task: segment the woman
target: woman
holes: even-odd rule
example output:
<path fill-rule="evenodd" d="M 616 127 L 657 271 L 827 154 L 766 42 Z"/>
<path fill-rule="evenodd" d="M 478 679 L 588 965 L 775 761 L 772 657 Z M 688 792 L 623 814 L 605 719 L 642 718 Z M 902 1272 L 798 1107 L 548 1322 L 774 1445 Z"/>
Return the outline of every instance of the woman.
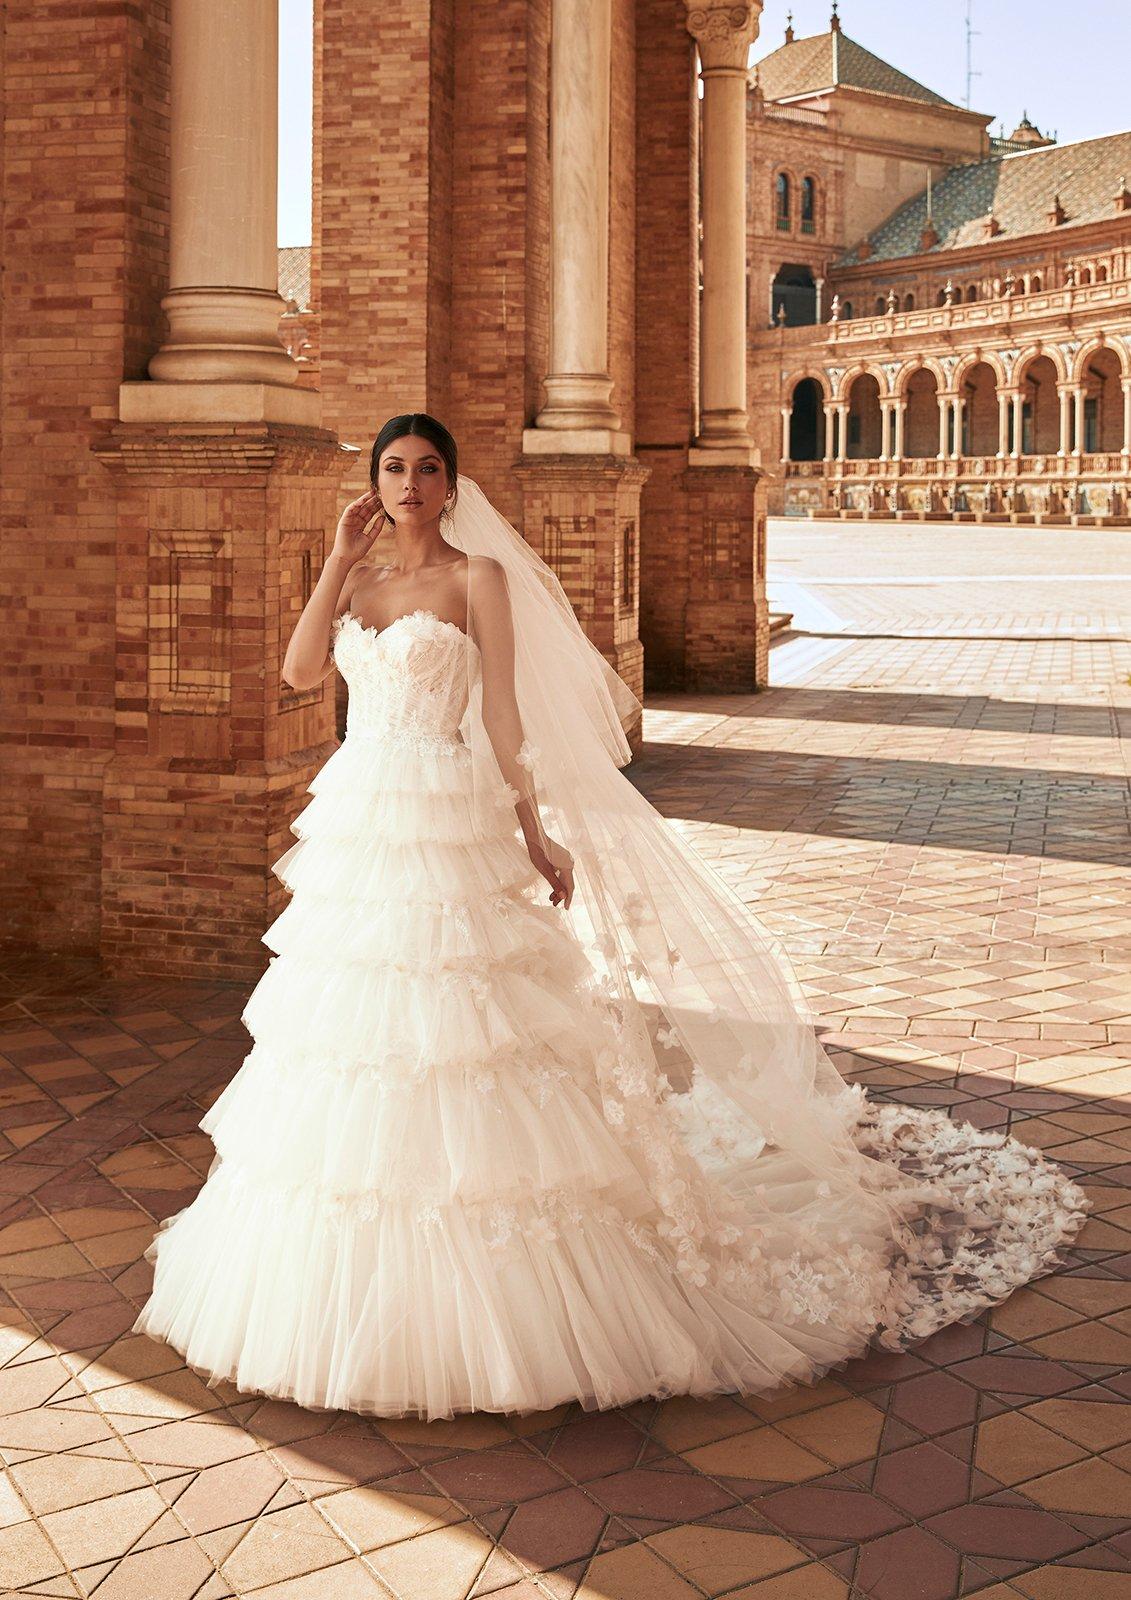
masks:
<path fill-rule="evenodd" d="M 344 510 L 331 553 L 288 647 L 283 676 L 305 690 L 339 669 L 350 687 L 346 738 L 309 784 L 313 798 L 291 825 L 299 839 L 273 866 L 292 898 L 262 937 L 274 955 L 242 1014 L 255 1046 L 200 1123 L 218 1150 L 200 1195 L 160 1227 L 145 1256 L 157 1264 L 152 1295 L 134 1327 L 170 1342 L 200 1375 L 313 1407 L 435 1418 L 473 1409 L 528 1412 L 575 1400 L 589 1410 L 651 1396 L 765 1392 L 814 1379 L 875 1343 L 899 1350 L 951 1321 L 966 1320 L 1052 1266 L 1085 1217 L 1084 1194 L 1037 1151 L 923 1109 L 875 1105 L 843 1083 L 819 1044 L 787 961 L 749 911 L 617 770 L 631 758 L 621 725 L 641 704 L 584 635 L 557 579 L 458 467 L 452 436 L 429 415 L 392 417 L 372 447 L 370 491 Z M 378 568 L 366 559 L 386 523 L 395 529 L 396 560 Z"/>

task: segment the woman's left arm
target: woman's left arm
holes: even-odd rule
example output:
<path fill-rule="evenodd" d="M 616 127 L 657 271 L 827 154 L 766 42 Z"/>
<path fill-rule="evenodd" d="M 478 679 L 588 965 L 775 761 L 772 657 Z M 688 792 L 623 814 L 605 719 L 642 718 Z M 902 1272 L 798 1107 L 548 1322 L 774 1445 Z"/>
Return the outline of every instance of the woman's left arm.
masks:
<path fill-rule="evenodd" d="M 514 808 L 531 859 L 557 892 L 551 897 L 555 904 L 561 895 L 567 908 L 573 892 L 572 859 L 564 848 L 546 835 L 542 826 L 532 768 L 533 750 L 525 736 L 515 689 L 515 647 L 514 630 L 505 570 L 494 557 L 469 557 L 472 566 L 469 572 L 471 623 L 480 653 L 483 690 L 483 723 L 504 780 L 518 795 Z"/>

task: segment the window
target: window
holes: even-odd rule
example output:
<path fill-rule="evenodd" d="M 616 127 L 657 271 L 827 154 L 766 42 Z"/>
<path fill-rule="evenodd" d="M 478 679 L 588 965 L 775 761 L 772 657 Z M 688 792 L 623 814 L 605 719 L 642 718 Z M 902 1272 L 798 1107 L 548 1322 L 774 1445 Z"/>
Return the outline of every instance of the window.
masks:
<path fill-rule="evenodd" d="M 800 208 L 802 233 L 815 233 L 816 185 L 814 178 L 806 176 L 803 180 L 801 186 L 801 199 Z"/>
<path fill-rule="evenodd" d="M 915 306 L 915 297 L 913 293 L 907 293 L 904 299 L 903 308 L 905 312 L 910 312 L 914 310 Z"/>
<path fill-rule="evenodd" d="M 841 311 L 841 316 L 842 320 L 851 320 L 853 313 L 852 301 L 846 300 L 842 302 Z"/>
<path fill-rule="evenodd" d="M 1096 397 L 1086 397 L 1084 405 L 1084 430 L 1083 449 L 1085 453 L 1095 453 L 1098 449 L 1098 402 Z"/>
<path fill-rule="evenodd" d="M 791 225 L 791 192 L 790 179 L 786 173 L 778 173 L 775 182 L 775 211 L 776 225 L 779 230 L 788 231 Z"/>
<path fill-rule="evenodd" d="M 1033 274 L 1030 279 L 1029 288 L 1029 292 L 1034 293 L 1039 292 L 1042 286 L 1042 282 L 1040 274 Z"/>
<path fill-rule="evenodd" d="M 883 315 L 886 309 L 886 299 L 882 296 L 877 296 L 874 305 L 874 314 L 878 316 Z"/>
<path fill-rule="evenodd" d="M 1096 268 L 1095 280 L 1098 284 L 1107 282 L 1108 276 L 1108 270 L 1105 265 L 1101 265 Z"/>
<path fill-rule="evenodd" d="M 968 303 L 976 301 L 978 297 L 978 290 L 976 284 L 972 284 L 967 287 L 965 299 Z"/>
<path fill-rule="evenodd" d="M 945 306 L 947 299 L 947 294 L 945 289 L 940 289 L 937 294 L 936 299 L 936 305 L 940 307 Z"/>

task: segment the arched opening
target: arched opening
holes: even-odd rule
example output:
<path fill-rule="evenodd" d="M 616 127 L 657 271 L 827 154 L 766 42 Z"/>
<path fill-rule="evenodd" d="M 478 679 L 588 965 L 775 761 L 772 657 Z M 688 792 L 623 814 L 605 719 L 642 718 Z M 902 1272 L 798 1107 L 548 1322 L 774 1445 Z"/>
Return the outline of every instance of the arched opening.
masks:
<path fill-rule="evenodd" d="M 915 297 L 913 293 L 908 293 L 904 298 L 903 309 L 906 313 L 914 310 L 915 304 Z"/>
<path fill-rule="evenodd" d="M 811 234 L 815 232 L 816 204 L 816 183 L 812 177 L 807 176 L 802 180 L 800 195 L 800 217 L 802 233 Z"/>
<path fill-rule="evenodd" d="M 796 384 L 792 392 L 789 437 L 789 459 L 795 461 L 812 461 L 822 459 L 825 454 L 823 392 L 817 380 L 807 376 Z"/>
<path fill-rule="evenodd" d="M 1102 264 L 1096 268 L 1095 282 L 1100 283 L 1106 283 L 1108 280 L 1108 270 L 1107 266 Z"/>
<path fill-rule="evenodd" d="M 965 298 L 968 303 L 975 302 L 978 298 L 978 288 L 976 284 L 972 284 L 967 287 L 966 291 Z"/>
<path fill-rule="evenodd" d="M 1023 399 L 1021 453 L 1025 455 L 1055 454 L 1059 447 L 1059 404 L 1057 388 L 1057 370 L 1051 359 L 1042 355 L 1032 359 L 1026 367 L 1020 381 L 1020 387 Z"/>
<path fill-rule="evenodd" d="M 907 403 L 904 427 L 904 456 L 919 459 L 937 456 L 939 433 L 937 379 L 929 368 L 920 368 L 911 374 L 904 391 Z"/>
<path fill-rule="evenodd" d="M 1029 287 L 1028 292 L 1034 293 L 1040 291 L 1042 287 L 1042 280 L 1039 272 L 1031 275 L 1029 282 Z"/>
<path fill-rule="evenodd" d="M 945 288 L 940 288 L 937 293 L 935 302 L 937 307 L 941 307 L 945 306 L 947 298 L 947 293 Z"/>
<path fill-rule="evenodd" d="M 967 373 L 962 383 L 963 409 L 963 432 L 961 454 L 967 456 L 985 456 L 996 455 L 998 444 L 998 415 L 996 377 L 992 368 L 987 362 L 977 362 Z"/>
<path fill-rule="evenodd" d="M 1101 347 L 1087 361 L 1082 375 L 1085 392 L 1083 449 L 1087 453 L 1103 452 L 1114 453 L 1123 449 L 1123 402 L 1121 381 L 1122 373 L 1118 358 L 1112 350 Z"/>
<path fill-rule="evenodd" d="M 853 459 L 876 459 L 880 456 L 882 428 L 879 382 L 872 374 L 862 373 L 853 381 L 849 393 L 849 409 L 847 418 L 846 455 Z"/>
<path fill-rule="evenodd" d="M 784 307 L 784 322 L 786 326 L 798 326 L 811 325 L 816 322 L 816 284 L 811 270 L 808 266 L 788 263 L 780 267 L 772 282 L 771 313 L 773 321 L 777 324 L 780 308 Z"/>
<path fill-rule="evenodd" d="M 783 172 L 779 172 L 775 179 L 774 199 L 776 227 L 782 231 L 788 231 L 791 223 L 791 186 L 789 176 Z"/>
<path fill-rule="evenodd" d="M 853 306 L 851 300 L 846 300 L 842 302 L 841 311 L 841 320 L 851 320 L 853 316 Z"/>
<path fill-rule="evenodd" d="M 886 301 L 884 296 L 876 296 L 874 303 L 874 315 L 883 315 L 886 308 Z"/>
<path fill-rule="evenodd" d="M 1092 270 L 1090 266 L 1086 266 L 1081 269 L 1079 276 L 1079 284 L 1084 287 L 1092 284 Z"/>

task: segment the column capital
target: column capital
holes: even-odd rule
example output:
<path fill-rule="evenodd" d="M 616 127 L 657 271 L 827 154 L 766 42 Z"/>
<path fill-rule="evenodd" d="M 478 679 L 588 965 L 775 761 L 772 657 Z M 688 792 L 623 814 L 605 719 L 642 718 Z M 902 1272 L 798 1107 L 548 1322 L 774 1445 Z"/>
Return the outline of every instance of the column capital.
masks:
<path fill-rule="evenodd" d="M 763 0 L 684 0 L 687 7 L 686 27 L 698 44 L 702 67 L 707 71 L 719 69 L 746 72 L 749 48 L 758 35 Z"/>

